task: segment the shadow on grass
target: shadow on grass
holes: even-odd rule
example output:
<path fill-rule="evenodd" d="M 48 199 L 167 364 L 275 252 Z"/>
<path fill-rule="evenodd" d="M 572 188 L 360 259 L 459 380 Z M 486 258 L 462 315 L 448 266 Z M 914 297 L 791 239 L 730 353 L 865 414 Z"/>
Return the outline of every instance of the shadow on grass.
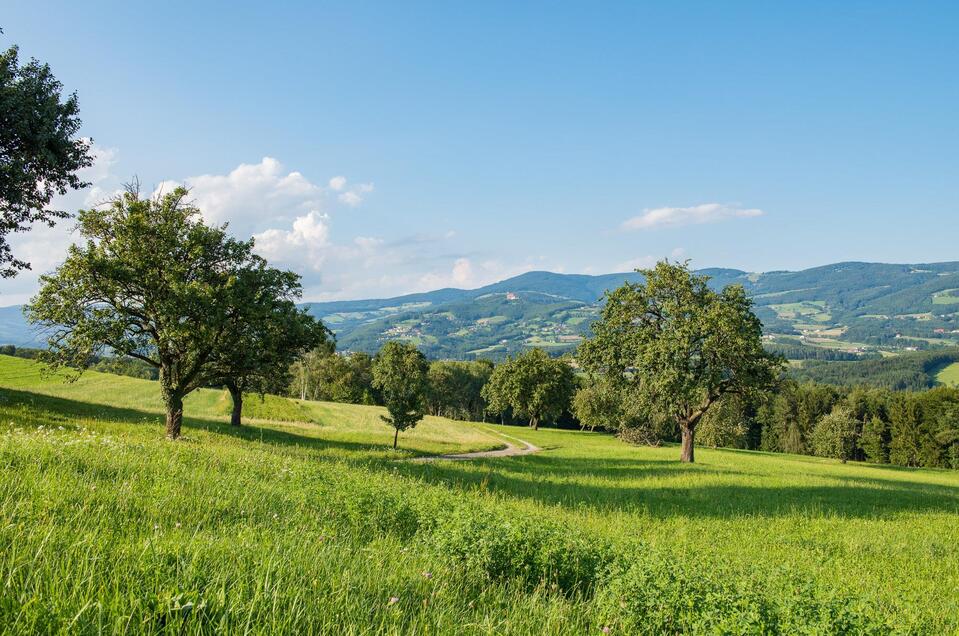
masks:
<path fill-rule="evenodd" d="M 838 481 L 835 485 L 761 486 L 762 475 L 749 475 L 755 485 L 745 484 L 711 483 L 710 477 L 742 474 L 735 471 L 696 465 L 690 466 L 672 460 L 588 459 L 532 455 L 523 457 L 484 460 L 466 465 L 462 463 L 405 464 L 398 469 L 401 474 L 430 481 L 439 481 L 465 488 L 471 488 L 563 507 L 639 513 L 662 519 L 683 516 L 694 518 L 772 517 L 790 515 L 834 515 L 858 518 L 888 518 L 902 513 L 923 512 L 959 513 L 959 489 L 941 485 L 869 478 L 823 475 L 824 479 Z M 681 476 L 690 476 L 690 486 L 658 485 L 654 482 L 639 487 L 616 483 L 625 479 Z M 703 477 L 702 483 L 696 483 L 698 477 Z"/>
<path fill-rule="evenodd" d="M 86 402 L 14 389 L 0 388 L 0 407 L 27 407 L 31 410 L 30 417 L 34 422 L 17 422 L 17 424 L 42 424 L 51 422 L 71 427 L 76 426 L 72 419 L 81 418 L 103 420 L 155 428 L 158 436 L 163 434 L 164 416 L 155 412 Z M 192 417 L 187 414 L 184 418 L 183 433 L 187 437 L 191 431 L 202 430 L 213 434 L 226 435 L 253 442 L 318 449 L 336 449 L 350 451 L 369 451 L 382 449 L 382 445 L 324 439 L 250 424 L 236 427 L 226 422 L 207 417 Z M 288 422 L 276 422 L 280 427 Z"/>

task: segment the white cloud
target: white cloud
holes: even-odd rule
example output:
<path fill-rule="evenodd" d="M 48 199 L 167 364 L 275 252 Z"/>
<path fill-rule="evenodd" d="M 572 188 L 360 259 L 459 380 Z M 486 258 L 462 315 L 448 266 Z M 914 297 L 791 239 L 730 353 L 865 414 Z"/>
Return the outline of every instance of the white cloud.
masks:
<path fill-rule="evenodd" d="M 329 216 L 312 211 L 306 215 L 297 217 L 293 222 L 290 230 L 272 228 L 254 235 L 255 251 L 268 260 L 299 265 L 306 265 L 315 270 L 321 266 L 325 259 L 324 248 L 329 247 Z"/>
<path fill-rule="evenodd" d="M 338 199 L 343 203 L 352 207 L 356 207 L 362 202 L 362 198 L 356 193 L 352 191 L 348 191 L 350 192 L 345 192 L 339 195 Z"/>
<path fill-rule="evenodd" d="M 70 245 L 78 238 L 73 232 L 75 221 L 69 218 L 61 220 L 52 228 L 42 223 L 34 224 L 30 231 L 8 235 L 14 256 L 31 264 L 31 270 L 23 271 L 13 278 L 0 280 L 0 306 L 24 303 L 36 292 L 40 275 L 52 271 L 62 262 Z M 92 185 L 84 189 L 57 196 L 51 202 L 50 208 L 74 214 L 80 209 L 93 207 L 108 199 L 121 189 L 121 181 L 114 173 L 118 155 L 117 149 L 94 145 L 90 148 L 94 164 L 78 171 L 78 178 Z"/>
<path fill-rule="evenodd" d="M 238 235 L 248 235 L 264 222 L 278 222 L 289 221 L 321 210 L 325 202 L 325 189 L 313 183 L 297 171 L 287 172 L 277 159 L 265 156 L 258 164 L 242 164 L 224 175 L 208 174 L 188 177 L 181 182 L 170 181 L 162 182 L 157 188 L 157 192 L 167 192 L 178 185 L 185 185 L 190 191 L 190 196 L 208 222 L 215 223 L 229 222 L 232 230 Z"/>
<path fill-rule="evenodd" d="M 689 207 L 664 207 L 644 210 L 642 214 L 629 219 L 622 224 L 622 228 L 626 230 L 638 230 L 675 227 L 711 223 L 736 218 L 747 218 L 760 216 L 764 214 L 763 210 L 752 208 L 744 208 L 734 204 L 708 203 Z"/>
<path fill-rule="evenodd" d="M 456 248 L 457 232 L 447 228 L 430 228 L 430 232 L 412 232 L 406 237 L 363 235 L 336 236 L 337 210 L 361 204 L 374 189 L 373 183 L 352 183 L 340 175 L 318 184 L 297 171 L 287 169 L 277 160 L 267 156 L 257 163 L 240 165 L 224 174 L 207 174 L 160 182 L 154 193 L 167 192 L 181 183 L 191 189 L 191 198 L 208 222 L 229 223 L 231 232 L 239 238 L 255 236 L 255 249 L 274 265 L 301 273 L 305 300 L 324 300 L 391 296 L 446 287 L 474 288 L 527 271 L 545 267 L 541 261 L 534 267 L 533 261 L 505 263 L 468 256 Z M 0 304 L 17 304 L 27 300 L 36 292 L 38 274 L 52 270 L 62 261 L 68 245 L 78 237 L 70 235 L 73 225 L 68 219 L 52 229 L 40 225 L 30 232 L 14 237 L 15 253 L 34 262 L 34 271 L 0 282 Z M 103 202 L 120 189 L 123 180 L 116 175 L 118 154 L 114 149 L 95 148 L 96 162 L 83 177 L 94 184 L 90 189 L 69 195 L 56 203 L 60 209 L 74 210 Z"/>
<path fill-rule="evenodd" d="M 372 183 L 361 183 L 352 187 L 338 196 L 339 201 L 351 207 L 358 207 L 363 201 L 365 195 L 373 191 L 374 187 Z M 344 178 L 342 183 L 337 182 L 340 187 L 334 189 L 341 190 L 347 185 Z"/>

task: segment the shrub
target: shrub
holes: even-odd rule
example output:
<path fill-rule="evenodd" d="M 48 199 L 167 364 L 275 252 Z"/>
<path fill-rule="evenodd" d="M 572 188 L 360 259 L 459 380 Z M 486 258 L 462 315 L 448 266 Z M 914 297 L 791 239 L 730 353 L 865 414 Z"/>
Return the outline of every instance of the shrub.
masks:
<path fill-rule="evenodd" d="M 612 551 L 604 542 L 582 536 L 558 525 L 528 517 L 506 517 L 500 514 L 465 505 L 440 522 L 432 537 L 433 546 L 442 555 L 467 572 L 480 574 L 488 580 L 501 581 L 518 579 L 532 586 L 543 584 L 556 587 L 564 592 L 587 592 L 593 587 L 599 574 L 612 559 Z"/>
<path fill-rule="evenodd" d="M 598 590 L 596 599 L 599 615 L 604 624 L 614 626 L 617 633 L 754 634 L 882 634 L 892 632 L 877 608 L 839 595 L 823 597 L 808 583 L 791 584 L 787 592 L 780 595 L 764 589 L 761 581 L 719 568 L 691 567 L 667 558 L 640 552 L 631 563 L 622 562 L 611 569 L 609 582 Z"/>

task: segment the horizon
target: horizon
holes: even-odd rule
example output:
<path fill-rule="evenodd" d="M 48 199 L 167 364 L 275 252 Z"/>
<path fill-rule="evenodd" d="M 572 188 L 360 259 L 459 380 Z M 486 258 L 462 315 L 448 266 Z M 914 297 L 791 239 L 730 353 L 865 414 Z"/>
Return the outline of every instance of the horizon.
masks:
<path fill-rule="evenodd" d="M 959 216 L 959 160 L 952 151 L 959 143 L 956 20 L 959 8 L 945 2 L 903 6 L 807 4 L 800 6 L 643 6 L 617 2 L 589 14 L 569 6 L 451 7 L 386 3 L 233 7 L 228 12 L 176 3 L 160 15 L 121 3 L 87 7 L 65 2 L 13 2 L 3 16 L 0 44 L 47 63 L 68 92 L 78 92 L 83 135 L 94 139 L 97 162 L 82 175 L 94 186 L 58 199 L 57 206 L 72 211 L 98 203 L 138 174 L 146 193 L 185 183 L 209 222 L 227 222 L 238 237 L 256 237 L 258 251 L 275 265 L 301 273 L 306 301 L 385 298 L 447 287 L 471 289 L 532 270 L 594 274 L 627 271 L 666 257 L 692 260 L 696 268 L 723 267 L 745 271 L 800 270 L 840 261 L 919 263 L 956 259 L 953 238 Z M 15 252 L 33 263 L 33 271 L 0 282 L 0 304 L 22 304 L 37 289 L 37 275 L 54 269 L 71 241 L 68 221 L 11 237 Z"/>
<path fill-rule="evenodd" d="M 345 298 L 330 300 L 315 300 L 303 299 L 299 301 L 300 305 L 370 301 L 391 300 L 411 296 L 443 291 L 474 291 L 501 283 L 530 274 L 550 274 L 566 276 L 579 276 L 600 277 L 631 274 L 636 272 L 640 269 L 606 272 L 598 273 L 568 272 L 559 272 L 548 270 L 529 270 L 501 279 L 473 287 L 443 287 L 421 291 L 399 294 L 392 296 Z M 700 273 L 710 270 L 717 270 L 736 271 L 744 274 L 757 275 L 766 275 L 774 273 L 795 273 L 840 265 L 853 264 L 899 266 L 908 266 L 912 267 L 926 265 L 959 264 L 958 261 L 932 261 L 909 263 L 897 263 L 878 261 L 840 261 L 829 263 L 825 263 L 798 270 L 778 269 L 773 269 L 761 271 L 754 271 L 728 267 L 716 266 L 697 268 L 693 268 L 694 272 Z M 16 303 L 12 304 L 0 304 L 0 309 L 6 309 L 20 307 L 25 303 Z"/>

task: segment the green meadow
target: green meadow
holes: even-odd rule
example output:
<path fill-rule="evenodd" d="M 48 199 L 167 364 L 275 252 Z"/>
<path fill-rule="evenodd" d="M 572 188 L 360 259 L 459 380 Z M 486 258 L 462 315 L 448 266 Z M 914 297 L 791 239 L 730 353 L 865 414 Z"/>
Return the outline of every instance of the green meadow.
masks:
<path fill-rule="evenodd" d="M 948 386 L 959 386 L 959 363 L 953 363 L 946 366 L 936 373 L 936 381 L 940 384 Z"/>
<path fill-rule="evenodd" d="M 246 426 L 229 427 L 227 396 L 220 390 L 199 390 L 187 400 L 184 439 L 173 443 L 163 438 L 162 414 L 156 383 L 90 372 L 73 382 L 43 374 L 31 360 L 0 358 L 0 633 L 329 633 L 553 634 L 648 633 L 955 633 L 959 627 L 959 474 L 742 451 L 700 448 L 695 465 L 681 465 L 676 447 L 634 447 L 603 434 L 497 426 L 430 418 L 400 437 L 401 450 L 391 451 L 392 429 L 380 421 L 381 408 L 249 396 Z M 413 456 L 502 447 L 503 433 L 529 441 L 543 450 L 531 455 L 459 462 L 408 463 Z"/>

